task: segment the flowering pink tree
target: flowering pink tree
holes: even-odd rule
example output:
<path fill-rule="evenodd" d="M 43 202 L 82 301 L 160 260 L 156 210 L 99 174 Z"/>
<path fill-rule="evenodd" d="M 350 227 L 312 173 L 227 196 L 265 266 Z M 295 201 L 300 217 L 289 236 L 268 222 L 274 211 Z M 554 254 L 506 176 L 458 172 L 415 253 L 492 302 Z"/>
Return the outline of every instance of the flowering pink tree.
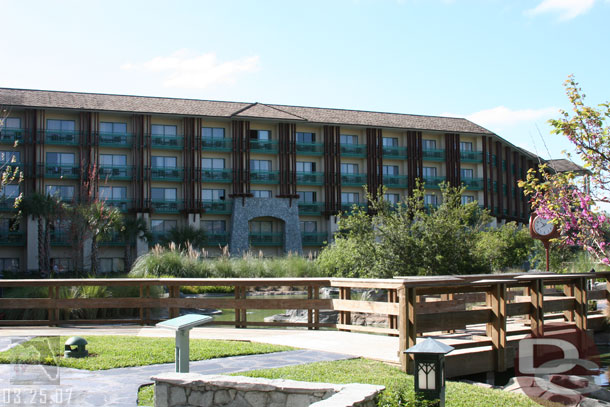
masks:
<path fill-rule="evenodd" d="M 573 143 L 577 154 L 590 174 L 583 176 L 579 176 L 573 173 L 552 173 L 544 164 L 540 166 L 538 171 L 532 169 L 528 172 L 527 179 L 519 184 L 530 197 L 532 208 L 538 216 L 552 220 L 558 227 L 561 233 L 559 240 L 562 244 L 581 246 L 603 263 L 610 264 L 608 253 L 609 247 L 602 229 L 608 218 L 596 208 L 598 203 L 610 203 L 610 129 L 606 122 L 610 117 L 610 107 L 608 103 L 601 104 L 596 108 L 584 105 L 585 97 L 574 78 L 570 76 L 565 83 L 566 91 L 572 106 L 572 113 L 562 110 L 560 119 L 549 121 L 553 127 L 553 133 L 565 136 Z"/>

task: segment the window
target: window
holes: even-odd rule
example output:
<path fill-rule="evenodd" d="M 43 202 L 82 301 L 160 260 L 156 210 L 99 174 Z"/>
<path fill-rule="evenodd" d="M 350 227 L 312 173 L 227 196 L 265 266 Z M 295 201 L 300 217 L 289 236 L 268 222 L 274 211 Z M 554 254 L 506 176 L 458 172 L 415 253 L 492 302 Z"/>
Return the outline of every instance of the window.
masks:
<path fill-rule="evenodd" d="M 104 122 L 100 122 L 100 131 L 101 133 L 110 134 L 126 134 L 127 132 L 127 125 L 126 123 Z"/>
<path fill-rule="evenodd" d="M 299 197 L 299 202 L 316 202 L 316 192 L 314 191 L 298 191 Z"/>
<path fill-rule="evenodd" d="M 302 221 L 300 222 L 301 232 L 308 233 L 316 233 L 317 231 L 317 222 L 315 221 Z"/>
<path fill-rule="evenodd" d="M 127 188 L 122 186 L 104 186 L 99 188 L 99 198 L 102 200 L 125 200 L 127 193 L 126 194 Z"/>
<path fill-rule="evenodd" d="M 249 227 L 250 233 L 256 234 L 271 233 L 273 230 L 273 225 L 271 221 L 252 221 L 249 223 Z"/>
<path fill-rule="evenodd" d="M 424 150 L 436 149 L 436 140 L 432 140 L 424 139 L 422 145 Z"/>
<path fill-rule="evenodd" d="M 56 131 L 66 132 L 70 132 L 75 130 L 75 121 L 71 120 L 61 120 L 47 119 L 47 130 L 51 132 Z"/>
<path fill-rule="evenodd" d="M 202 200 L 205 201 L 215 201 L 224 200 L 225 198 L 225 190 L 223 189 L 202 189 Z"/>
<path fill-rule="evenodd" d="M 202 169 L 208 170 L 217 169 L 224 169 L 225 167 L 225 160 L 221 158 L 202 158 Z"/>
<path fill-rule="evenodd" d="M 99 258 L 100 264 L 100 272 L 105 273 L 124 272 L 124 262 L 123 258 L 113 258 Z"/>
<path fill-rule="evenodd" d="M 21 127 L 21 122 L 20 118 L 14 118 L 8 117 L 10 118 L 5 118 L 2 124 L 0 124 L 0 129 L 4 128 L 9 129 L 20 129 Z"/>
<path fill-rule="evenodd" d="M 436 206 L 437 202 L 437 196 L 433 194 L 426 194 L 424 197 L 424 204 L 427 205 Z"/>
<path fill-rule="evenodd" d="M 383 196 L 386 201 L 391 204 L 395 204 L 399 203 L 400 199 L 400 195 L 398 194 L 387 193 L 383 195 Z"/>
<path fill-rule="evenodd" d="M 0 234 L 4 235 L 8 233 L 11 229 L 12 224 L 11 219 L 3 218 L 4 219 L 0 219 Z"/>
<path fill-rule="evenodd" d="M 177 134 L 177 126 L 175 125 L 159 125 L 153 124 L 151 127 L 151 132 L 152 136 L 164 136 L 175 137 Z"/>
<path fill-rule="evenodd" d="M 207 233 L 212 234 L 217 234 L 226 233 L 226 221 L 224 220 L 205 220 L 201 221 L 201 226 L 203 230 Z"/>
<path fill-rule="evenodd" d="M 473 151 L 473 143 L 471 142 L 460 142 L 460 151 Z"/>
<path fill-rule="evenodd" d="M 391 147 L 397 147 L 398 145 L 398 138 L 393 138 L 383 137 L 382 140 L 382 146 Z"/>
<path fill-rule="evenodd" d="M 71 271 L 72 269 L 72 259 L 70 258 L 60 258 L 56 257 L 50 259 L 50 263 L 54 269 L 56 265 L 59 273 L 62 273 L 66 271 Z"/>
<path fill-rule="evenodd" d="M 340 144 L 358 144 L 358 136 L 356 135 L 349 135 L 341 134 L 340 137 Z"/>
<path fill-rule="evenodd" d="M 270 160 L 250 160 L 250 170 L 253 171 L 271 171 L 272 169 L 272 164 Z"/>
<path fill-rule="evenodd" d="M 152 167 L 155 168 L 176 168 L 177 164 L 177 159 L 176 157 L 166 156 L 152 156 Z"/>
<path fill-rule="evenodd" d="M 75 161 L 75 157 L 74 153 L 64 153 L 46 152 L 46 160 L 47 164 L 73 166 Z"/>
<path fill-rule="evenodd" d="M 461 201 L 462 205 L 463 205 L 474 202 L 475 198 L 474 196 L 470 195 L 464 195 L 462 196 L 461 197 Z"/>
<path fill-rule="evenodd" d="M 203 127 L 202 130 L 202 136 L 203 138 L 212 139 L 223 139 L 225 136 L 225 129 L 223 128 Z"/>
<path fill-rule="evenodd" d="M 309 173 L 317 171 L 316 170 L 316 163 L 314 162 L 296 162 L 296 171 L 299 172 L 305 172 Z"/>
<path fill-rule="evenodd" d="M 341 166 L 341 173 L 344 174 L 358 174 L 358 164 L 354 164 L 342 163 Z"/>
<path fill-rule="evenodd" d="M 252 192 L 254 197 L 257 198 L 271 198 L 272 193 L 271 192 L 270 190 L 254 190 L 250 192 Z"/>
<path fill-rule="evenodd" d="M 3 199 L 11 199 L 15 198 L 19 195 L 20 191 L 19 189 L 19 185 L 12 185 L 8 184 L 10 185 L 4 185 L 4 187 L 0 189 L 0 198 Z"/>
<path fill-rule="evenodd" d="M 474 172 L 473 169 L 462 169 L 460 170 L 461 178 L 464 179 L 472 179 L 473 177 Z"/>
<path fill-rule="evenodd" d="M 101 154 L 100 155 L 100 166 L 125 166 L 127 163 L 127 156 L 125 155 L 102 154 Z"/>
<path fill-rule="evenodd" d="M 74 186 L 54 185 L 46 185 L 46 194 L 51 196 L 55 196 L 64 201 L 71 201 L 74 196 Z"/>
<path fill-rule="evenodd" d="M 426 177 L 436 177 L 437 175 L 437 168 L 435 167 L 423 167 L 423 176 Z"/>
<path fill-rule="evenodd" d="M 0 258 L 0 273 L 5 272 L 18 272 L 19 270 L 19 258 Z M 1 278 L 1 273 L 0 276 Z"/>
<path fill-rule="evenodd" d="M 16 151 L 0 151 L 0 165 L 11 165 L 11 163 L 19 163 L 20 161 L 20 152 Z"/>
<path fill-rule="evenodd" d="M 271 139 L 271 132 L 267 130 L 250 130 L 250 137 L 251 139 L 260 140 L 266 141 Z"/>
<path fill-rule="evenodd" d="M 315 141 L 315 133 L 303 132 L 296 132 L 296 142 L 299 143 L 314 143 Z"/>
<path fill-rule="evenodd" d="M 153 201 L 176 201 L 177 197 L 177 188 L 156 188 L 152 187 L 151 190 L 151 197 Z"/>
<path fill-rule="evenodd" d="M 177 227 L 177 221 L 173 220 L 168 220 L 154 219 L 152 220 L 151 221 L 151 231 L 154 233 L 161 233 L 168 232 L 173 229 Z"/>
<path fill-rule="evenodd" d="M 341 202 L 347 204 L 358 203 L 359 201 L 359 193 L 353 192 L 342 192 L 341 195 Z"/>
<path fill-rule="evenodd" d="M 399 166 L 383 165 L 382 172 L 383 170 L 383 175 L 391 175 L 391 176 L 395 175 L 399 175 Z"/>

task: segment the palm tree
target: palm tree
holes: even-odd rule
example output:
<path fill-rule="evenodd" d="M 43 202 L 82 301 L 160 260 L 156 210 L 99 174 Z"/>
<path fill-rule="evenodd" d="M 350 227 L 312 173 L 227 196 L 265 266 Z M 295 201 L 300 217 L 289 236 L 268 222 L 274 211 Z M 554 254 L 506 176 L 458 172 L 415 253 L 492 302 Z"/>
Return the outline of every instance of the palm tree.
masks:
<path fill-rule="evenodd" d="M 178 247 L 185 248 L 190 244 L 194 248 L 199 249 L 203 247 L 207 240 L 205 230 L 188 225 L 184 226 L 173 227 L 161 240 L 162 244 L 166 246 L 172 243 L 176 244 Z"/>
<path fill-rule="evenodd" d="M 122 215 L 118 209 L 107 206 L 102 202 L 97 201 L 86 205 L 82 205 L 81 211 L 91 237 L 91 274 L 96 275 L 99 270 L 99 264 L 98 251 L 100 241 L 110 239 L 122 221 Z"/>
<path fill-rule="evenodd" d="M 152 235 L 149 230 L 147 224 L 143 218 L 129 217 L 124 217 L 122 224 L 119 229 L 119 236 L 124 243 L 124 261 L 125 271 L 129 271 L 133 263 L 132 250 L 133 246 L 135 246 L 138 239 L 142 239 L 149 242 L 152 238 Z"/>

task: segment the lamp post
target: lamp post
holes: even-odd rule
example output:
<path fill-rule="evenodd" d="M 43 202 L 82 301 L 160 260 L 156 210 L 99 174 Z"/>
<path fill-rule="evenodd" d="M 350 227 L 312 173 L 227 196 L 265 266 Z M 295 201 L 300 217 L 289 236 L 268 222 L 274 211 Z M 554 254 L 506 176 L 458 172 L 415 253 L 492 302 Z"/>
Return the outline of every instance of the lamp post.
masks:
<path fill-rule="evenodd" d="M 445 355 L 453 350 L 454 348 L 441 342 L 428 337 L 427 339 L 420 343 L 415 345 L 404 351 L 405 353 L 414 355 L 414 373 L 415 391 L 416 397 L 420 397 L 425 400 L 432 401 L 438 400 L 438 407 L 445 407 Z"/>

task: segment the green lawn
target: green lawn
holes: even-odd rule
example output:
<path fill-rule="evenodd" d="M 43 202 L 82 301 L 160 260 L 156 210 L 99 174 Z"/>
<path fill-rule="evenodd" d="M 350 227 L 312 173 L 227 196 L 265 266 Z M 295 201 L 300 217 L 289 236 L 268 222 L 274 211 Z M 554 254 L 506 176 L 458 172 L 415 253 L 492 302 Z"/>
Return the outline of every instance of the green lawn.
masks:
<path fill-rule="evenodd" d="M 173 363 L 175 356 L 175 338 L 157 338 L 122 336 L 87 336 L 89 357 L 76 359 L 72 358 L 67 359 L 63 358 L 63 345 L 69 337 L 52 338 L 38 337 L 24 343 L 0 354 L 0 364 L 13 363 L 18 362 L 32 364 L 59 364 L 59 366 L 90 370 L 102 370 L 123 367 L 140 366 L 164 363 Z M 190 360 L 194 361 L 214 358 L 276 352 L 294 349 L 290 347 L 247 342 L 194 339 L 190 339 Z"/>

